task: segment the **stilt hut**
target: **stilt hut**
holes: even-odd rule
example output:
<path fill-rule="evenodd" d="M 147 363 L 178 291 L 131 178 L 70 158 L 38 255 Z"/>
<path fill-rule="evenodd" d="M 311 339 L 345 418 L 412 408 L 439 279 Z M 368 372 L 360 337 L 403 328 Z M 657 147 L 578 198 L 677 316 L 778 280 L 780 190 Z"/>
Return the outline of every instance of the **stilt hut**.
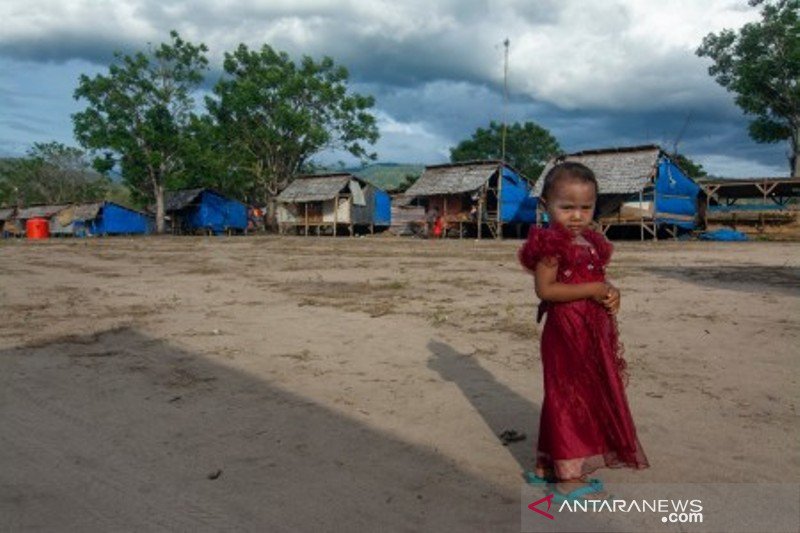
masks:
<path fill-rule="evenodd" d="M 510 225 L 516 229 L 517 235 L 521 235 L 523 225 L 535 223 L 536 217 L 536 199 L 530 195 L 532 186 L 529 180 L 509 165 L 498 161 L 473 161 L 469 162 L 427 166 L 420 177 L 404 194 L 408 197 L 414 197 L 425 203 L 429 219 L 439 217 L 442 229 L 441 236 L 456 233 L 460 238 L 470 233 L 478 238 L 488 234 L 496 238 L 502 238 L 504 225 Z"/>
<path fill-rule="evenodd" d="M 624 234 L 624 228 L 637 228 L 641 241 L 647 236 L 657 240 L 659 230 L 676 239 L 680 230 L 690 231 L 695 229 L 700 221 L 701 187 L 692 179 L 657 145 L 637 146 L 583 151 L 554 158 L 545 167 L 534 188 L 534 195 L 538 198 L 541 193 L 544 177 L 554 165 L 564 161 L 581 163 L 593 170 L 599 183 L 600 195 L 597 202 L 596 219 L 600 229 L 605 235 L 613 228 L 620 228 L 619 232 Z M 543 211 L 539 210 L 537 221 L 541 224 Z"/>
<path fill-rule="evenodd" d="M 174 191 L 168 191 L 165 195 L 165 213 L 169 217 L 173 233 L 182 234 L 208 233 L 217 235 L 224 233 L 244 233 L 247 229 L 248 224 L 247 205 L 210 188 L 199 188 Z"/>
<path fill-rule="evenodd" d="M 277 197 L 277 215 L 281 233 L 292 231 L 305 235 L 314 234 L 319 235 L 324 234 L 337 235 L 340 229 L 345 229 L 352 237 L 360 228 L 373 233 L 377 227 L 388 227 L 391 223 L 390 198 L 384 191 L 362 179 L 349 173 L 331 173 L 300 176 L 290 183 Z"/>
<path fill-rule="evenodd" d="M 707 229 L 710 224 L 726 225 L 736 229 L 752 229 L 758 233 L 763 233 L 768 229 L 790 228 L 798 222 L 798 205 L 797 200 L 800 195 L 800 178 L 762 177 L 754 178 L 719 178 L 700 181 L 700 185 L 705 193 L 705 203 L 703 213 L 704 224 Z"/>

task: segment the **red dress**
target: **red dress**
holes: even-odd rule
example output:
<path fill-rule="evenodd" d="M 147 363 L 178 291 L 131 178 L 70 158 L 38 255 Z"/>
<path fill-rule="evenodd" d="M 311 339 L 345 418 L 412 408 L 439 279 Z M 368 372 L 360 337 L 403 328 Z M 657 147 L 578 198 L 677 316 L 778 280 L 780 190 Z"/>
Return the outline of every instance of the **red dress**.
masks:
<path fill-rule="evenodd" d="M 626 366 L 614 316 L 609 314 L 602 304 L 589 298 L 562 303 L 542 302 L 539 307 L 537 322 L 545 312 L 547 317 L 541 336 L 541 353 L 544 381 L 544 399 L 541 412 L 536 466 L 554 472 L 559 479 L 573 479 L 602 467 L 643 469 L 649 465 L 638 439 L 625 394 Z M 557 282 L 570 284 L 605 281 L 605 269 L 612 252 L 612 244 L 599 233 L 587 229 L 582 235 L 591 246 L 577 244 L 565 227 L 557 225 L 547 229 L 532 227 L 525 245 L 519 250 L 519 260 L 532 272 L 542 257 L 554 257 L 558 260 Z"/>

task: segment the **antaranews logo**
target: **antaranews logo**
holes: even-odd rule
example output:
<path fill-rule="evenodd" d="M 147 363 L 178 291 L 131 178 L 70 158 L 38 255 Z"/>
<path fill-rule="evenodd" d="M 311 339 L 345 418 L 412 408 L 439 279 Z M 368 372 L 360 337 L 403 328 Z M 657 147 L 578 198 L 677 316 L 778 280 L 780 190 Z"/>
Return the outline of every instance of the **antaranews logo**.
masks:
<path fill-rule="evenodd" d="M 547 511 L 549 511 L 551 507 L 554 494 L 551 493 L 544 497 L 536 501 L 529 504 L 528 507 L 531 510 L 551 520 L 554 520 L 554 516 L 549 513 L 537 508 L 538 505 L 544 502 L 548 503 L 547 504 Z"/>
<path fill-rule="evenodd" d="M 600 513 L 604 512 L 613 513 L 657 513 L 662 514 L 661 521 L 665 523 L 703 523 L 703 508 L 702 501 L 698 499 L 687 500 L 681 499 L 626 500 L 620 499 L 580 499 L 564 500 L 557 509 L 558 513 Z M 555 494 L 551 493 L 527 505 L 529 509 L 548 519 L 554 520 L 555 516 L 550 512 Z M 539 507 L 546 505 L 546 511 Z"/>

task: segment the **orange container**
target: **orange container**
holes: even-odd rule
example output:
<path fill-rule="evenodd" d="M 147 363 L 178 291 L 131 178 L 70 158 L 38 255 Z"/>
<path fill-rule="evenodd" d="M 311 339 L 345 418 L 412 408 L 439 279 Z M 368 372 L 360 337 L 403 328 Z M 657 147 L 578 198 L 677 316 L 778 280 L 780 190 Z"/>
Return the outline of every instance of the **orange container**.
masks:
<path fill-rule="evenodd" d="M 33 218 L 26 221 L 26 235 L 28 239 L 46 239 L 50 237 L 49 226 L 48 220 L 41 218 Z"/>

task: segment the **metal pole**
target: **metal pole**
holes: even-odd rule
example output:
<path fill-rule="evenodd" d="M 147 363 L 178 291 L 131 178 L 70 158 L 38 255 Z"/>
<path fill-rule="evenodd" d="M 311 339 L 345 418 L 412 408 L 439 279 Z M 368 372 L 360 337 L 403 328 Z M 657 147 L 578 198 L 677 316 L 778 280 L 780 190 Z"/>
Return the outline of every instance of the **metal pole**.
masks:
<path fill-rule="evenodd" d="M 503 42 L 504 48 L 504 67 L 503 112 L 503 121 L 501 141 L 501 161 L 505 162 L 506 150 L 507 115 L 508 93 L 508 85 L 507 81 L 508 77 L 508 57 L 510 41 L 507 37 Z"/>

